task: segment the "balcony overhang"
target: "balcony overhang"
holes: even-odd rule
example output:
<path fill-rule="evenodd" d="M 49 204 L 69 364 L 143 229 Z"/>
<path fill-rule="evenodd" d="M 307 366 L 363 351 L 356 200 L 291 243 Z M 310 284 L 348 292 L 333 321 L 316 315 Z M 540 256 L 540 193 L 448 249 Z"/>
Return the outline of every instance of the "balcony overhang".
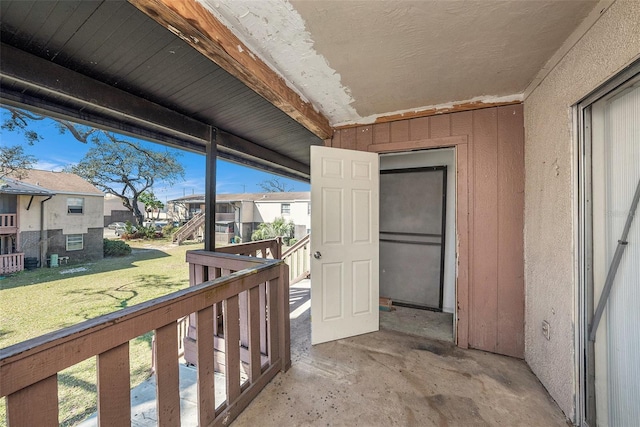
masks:
<path fill-rule="evenodd" d="M 271 103 L 263 94 L 217 64 L 184 40 L 128 3 L 68 1 L 50 2 L 44 5 L 34 1 L 6 1 L 1 4 L 2 34 L 0 81 L 0 102 L 9 106 L 24 108 L 43 114 L 66 119 L 191 151 L 205 154 L 210 143 L 215 139 L 218 157 L 234 162 L 300 180 L 309 181 L 309 146 L 323 144 L 319 137 Z M 47 26 L 40 25 L 39 13 L 44 13 L 47 8 Z M 115 32 L 110 29 L 115 21 L 120 28 Z"/>

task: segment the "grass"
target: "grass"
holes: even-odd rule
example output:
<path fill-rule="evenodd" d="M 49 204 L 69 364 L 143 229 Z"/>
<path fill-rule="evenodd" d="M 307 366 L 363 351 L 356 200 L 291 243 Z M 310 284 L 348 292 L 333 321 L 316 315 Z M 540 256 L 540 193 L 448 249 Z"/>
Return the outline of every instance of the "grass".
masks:
<path fill-rule="evenodd" d="M 65 266 L 55 269 L 46 268 L 22 272 L 0 281 L 0 349 L 37 336 L 133 305 L 188 287 L 188 266 L 185 261 L 185 251 L 192 249 L 201 249 L 202 245 L 171 246 L 167 241 L 139 242 L 129 242 L 133 250 L 131 255 L 118 258 L 107 258 L 98 262 Z M 73 425 L 96 411 L 96 380 L 95 357 L 60 372 L 58 376 L 61 425 Z M 130 341 L 131 386 L 134 387 L 149 377 L 151 362 L 151 344 L 152 332 Z M 6 424 L 5 405 L 0 403 L 0 427 Z M 67 274 L 61 274 L 64 270 L 87 269 Z"/>

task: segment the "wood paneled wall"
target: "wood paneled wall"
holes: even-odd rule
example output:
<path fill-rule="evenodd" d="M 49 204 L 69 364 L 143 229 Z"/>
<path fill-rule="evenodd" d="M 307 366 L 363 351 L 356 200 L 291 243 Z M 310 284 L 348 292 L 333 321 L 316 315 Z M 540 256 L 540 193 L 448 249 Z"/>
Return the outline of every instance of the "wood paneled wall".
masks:
<path fill-rule="evenodd" d="M 456 147 L 457 163 L 457 195 L 457 267 L 458 345 L 522 358 L 524 354 L 524 270 L 523 247 L 524 205 L 524 133 L 522 104 L 439 115 L 337 130 L 327 144 L 339 148 L 378 152 L 395 152 L 452 146 Z"/>

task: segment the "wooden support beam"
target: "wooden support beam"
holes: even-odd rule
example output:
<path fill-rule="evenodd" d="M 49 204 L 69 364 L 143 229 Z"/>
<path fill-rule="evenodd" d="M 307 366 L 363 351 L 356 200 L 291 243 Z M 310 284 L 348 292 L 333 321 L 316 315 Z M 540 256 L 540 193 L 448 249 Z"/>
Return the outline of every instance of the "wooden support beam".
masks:
<path fill-rule="evenodd" d="M 489 102 L 478 101 L 455 103 L 451 106 L 445 107 L 436 107 L 402 113 L 385 115 L 376 118 L 373 124 L 378 124 L 418 118 L 458 112 L 467 111 L 504 106 L 521 104 L 522 100 L 515 100 L 511 101 Z M 342 125 L 334 127 L 335 131 L 346 129 L 355 128 L 361 126 L 366 126 L 370 124 L 355 123 Z"/>
<path fill-rule="evenodd" d="M 333 132 L 328 120 L 309 103 L 304 101 L 296 92 L 292 90 L 282 78 L 260 59 L 209 11 L 195 0 L 128 0 L 138 9 L 185 41 L 208 58 L 302 125 L 321 139 L 330 138 Z"/>
<path fill-rule="evenodd" d="M 89 77 L 23 51 L 6 44 L 2 43 L 0 49 L 2 64 L 0 71 L 1 98 L 3 103 L 20 108 L 27 108 L 37 113 L 57 118 L 65 119 L 115 132 L 181 147 L 196 152 L 202 152 L 204 144 L 210 137 L 210 126 L 184 115 Z"/>
<path fill-rule="evenodd" d="M 216 171 L 217 153 L 216 132 L 212 129 L 210 140 L 206 150 L 205 193 L 205 218 L 204 251 L 215 251 L 215 228 L 216 188 Z"/>

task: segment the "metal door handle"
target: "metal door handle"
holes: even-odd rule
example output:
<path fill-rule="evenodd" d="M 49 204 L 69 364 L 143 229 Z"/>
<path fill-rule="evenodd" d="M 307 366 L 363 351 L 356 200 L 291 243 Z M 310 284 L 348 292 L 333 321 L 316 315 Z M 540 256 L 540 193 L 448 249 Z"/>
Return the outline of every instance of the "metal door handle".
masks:
<path fill-rule="evenodd" d="M 320 252 L 318 251 L 316 251 L 313 255 L 315 259 L 321 259 L 322 256 Z"/>

